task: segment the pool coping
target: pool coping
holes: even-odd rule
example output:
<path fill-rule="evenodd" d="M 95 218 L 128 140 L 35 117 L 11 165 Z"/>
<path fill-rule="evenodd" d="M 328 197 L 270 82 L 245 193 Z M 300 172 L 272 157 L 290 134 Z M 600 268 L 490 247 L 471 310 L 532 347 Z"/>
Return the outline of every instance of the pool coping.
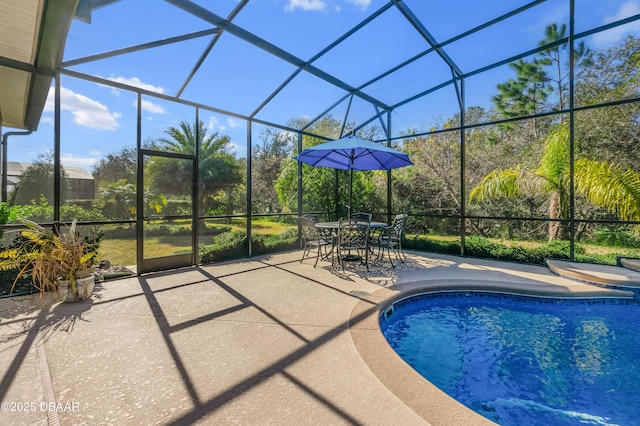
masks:
<path fill-rule="evenodd" d="M 577 288 L 553 285 L 531 287 L 527 285 L 505 282 L 465 279 L 436 279 L 415 281 L 377 290 L 357 303 L 351 311 L 349 329 L 354 346 L 364 362 L 376 377 L 400 400 L 431 425 L 453 426 L 463 424 L 486 425 L 495 425 L 495 423 L 475 412 L 448 395 L 423 377 L 398 356 L 385 339 L 380 328 L 379 317 L 389 306 L 399 300 L 418 294 L 445 291 L 486 291 L 543 297 L 574 298 L 614 298 L 633 299 L 633 292 L 610 289 L 588 285 L 581 285 Z M 376 309 L 371 309 L 371 302 L 376 302 Z"/>

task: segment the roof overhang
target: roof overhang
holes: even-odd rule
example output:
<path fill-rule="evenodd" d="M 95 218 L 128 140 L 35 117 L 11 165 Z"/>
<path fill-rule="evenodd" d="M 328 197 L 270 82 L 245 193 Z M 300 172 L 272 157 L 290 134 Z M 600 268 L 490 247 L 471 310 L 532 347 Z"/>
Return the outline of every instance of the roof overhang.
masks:
<path fill-rule="evenodd" d="M 79 0 L 19 0 L 0 0 L 0 75 L 0 126 L 34 131 L 37 128 L 55 72 L 61 62 L 68 32 L 76 10 Z"/>

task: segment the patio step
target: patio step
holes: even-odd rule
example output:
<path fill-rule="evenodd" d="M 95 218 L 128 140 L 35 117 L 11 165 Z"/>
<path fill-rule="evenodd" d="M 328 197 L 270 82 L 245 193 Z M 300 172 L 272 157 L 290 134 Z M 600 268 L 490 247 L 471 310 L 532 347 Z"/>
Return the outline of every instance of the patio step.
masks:
<path fill-rule="evenodd" d="M 623 267 L 636 271 L 640 272 L 640 259 L 636 258 L 619 258 L 619 262 Z"/>
<path fill-rule="evenodd" d="M 577 280 L 601 286 L 612 287 L 640 288 L 640 272 L 626 267 L 585 263 L 573 262 L 561 260 L 547 259 L 546 264 L 551 271 L 563 277 Z M 636 264 L 640 266 L 640 262 Z"/>

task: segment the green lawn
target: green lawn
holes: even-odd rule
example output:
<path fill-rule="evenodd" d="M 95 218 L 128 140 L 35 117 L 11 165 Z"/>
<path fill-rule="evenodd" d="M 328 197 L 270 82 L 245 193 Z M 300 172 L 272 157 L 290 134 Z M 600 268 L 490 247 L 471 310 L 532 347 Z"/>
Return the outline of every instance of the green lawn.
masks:
<path fill-rule="evenodd" d="M 132 231 L 131 238 L 122 238 L 104 239 L 100 247 L 98 260 L 109 259 L 113 265 L 136 265 L 136 251 L 135 236 Z M 173 235 L 147 237 L 145 241 L 145 257 L 158 257 L 186 251 L 191 249 L 191 239 L 189 235 L 181 235 L 177 233 Z M 585 250 L 585 255 L 606 258 L 608 263 L 614 263 L 617 256 L 640 257 L 640 249 L 621 247 L 614 247 L 591 244 L 579 243 L 578 247 Z M 272 221 L 266 217 L 252 220 L 252 227 L 254 234 L 275 236 L 281 234 L 289 228 L 295 228 L 295 225 Z M 225 220 L 207 220 L 207 228 L 214 228 L 221 230 L 237 231 L 244 232 L 246 228 L 246 220 L 233 219 L 230 224 Z M 524 248 L 535 248 L 544 245 L 545 241 L 509 241 L 496 239 L 491 241 L 508 246 L 517 245 Z M 419 235 L 418 239 L 425 239 L 442 242 L 459 242 L 459 236 L 446 235 L 442 236 L 430 234 L 428 235 Z M 200 244 L 213 244 L 213 236 L 205 236 L 200 238 Z M 168 230 L 177 231 L 182 225 L 175 223 Z M 414 235 L 410 235 L 408 239 L 412 239 Z"/>
<path fill-rule="evenodd" d="M 100 245 L 99 251 L 98 260 L 108 260 L 114 265 L 136 265 L 136 246 L 135 235 L 133 232 L 130 238 L 104 238 Z M 145 240 L 145 257 L 149 258 L 169 255 L 191 249 L 191 237 L 187 235 L 172 235 L 168 236 L 159 236 L 147 237 Z M 268 235 L 279 235 L 287 229 L 295 227 L 295 225 L 274 222 L 267 219 L 254 219 L 252 222 L 252 229 L 254 234 Z M 214 225 L 223 228 L 231 227 L 231 231 L 246 231 L 246 221 L 242 220 L 234 220 L 230 225 L 221 220 Z M 176 229 L 182 226 L 178 223 L 171 225 Z M 208 226 L 213 226 L 214 221 L 208 221 Z M 205 237 L 204 240 L 213 241 L 211 237 Z"/>

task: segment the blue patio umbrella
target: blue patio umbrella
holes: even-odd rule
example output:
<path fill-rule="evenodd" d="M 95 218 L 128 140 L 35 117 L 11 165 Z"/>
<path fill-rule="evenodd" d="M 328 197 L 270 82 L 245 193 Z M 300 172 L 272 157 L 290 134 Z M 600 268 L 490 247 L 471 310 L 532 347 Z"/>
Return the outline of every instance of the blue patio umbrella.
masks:
<path fill-rule="evenodd" d="M 294 158 L 300 162 L 315 166 L 350 171 L 349 194 L 349 210 L 351 205 L 352 191 L 353 170 L 388 170 L 413 165 L 407 154 L 381 144 L 353 136 L 348 136 L 343 138 L 314 146 L 305 149 Z"/>

